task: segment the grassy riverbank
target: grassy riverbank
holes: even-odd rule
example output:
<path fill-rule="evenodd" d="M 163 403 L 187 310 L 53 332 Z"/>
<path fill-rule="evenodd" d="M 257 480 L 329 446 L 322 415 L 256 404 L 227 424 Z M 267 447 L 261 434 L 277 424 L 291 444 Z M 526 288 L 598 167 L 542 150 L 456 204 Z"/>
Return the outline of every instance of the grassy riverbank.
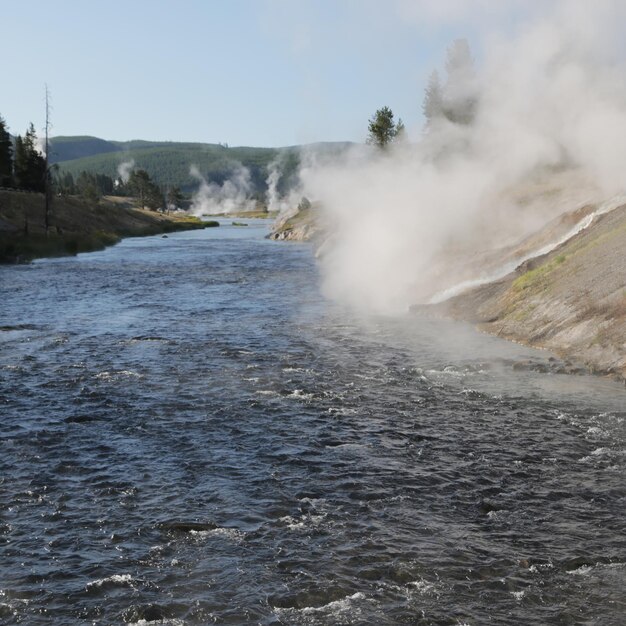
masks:
<path fill-rule="evenodd" d="M 54 197 L 50 221 L 51 227 L 46 235 L 44 224 L 44 198 L 42 194 L 28 193 L 0 190 L 0 263 L 24 262 L 41 257 L 72 255 L 102 249 L 117 242 L 124 237 L 153 235 L 184 230 L 197 229 L 218 225 L 217 222 L 204 222 L 195 217 L 163 214 L 135 208 L 127 198 L 107 197 L 97 202 L 89 202 L 77 197 Z"/>

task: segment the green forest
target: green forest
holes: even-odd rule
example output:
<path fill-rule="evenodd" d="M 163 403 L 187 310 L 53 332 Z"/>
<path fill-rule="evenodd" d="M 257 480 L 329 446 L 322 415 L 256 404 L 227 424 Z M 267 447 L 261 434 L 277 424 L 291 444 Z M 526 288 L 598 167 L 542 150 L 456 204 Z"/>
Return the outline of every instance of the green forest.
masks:
<path fill-rule="evenodd" d="M 118 169 L 122 163 L 133 162 L 135 167 L 146 170 L 157 184 L 164 187 L 177 186 L 186 192 L 192 192 L 199 184 L 190 174 L 190 168 L 194 165 L 207 180 L 220 185 L 231 177 L 233 170 L 240 166 L 247 167 L 256 192 L 264 193 L 270 164 L 280 157 L 285 181 L 298 168 L 298 147 L 280 148 L 230 147 L 218 144 L 137 141 L 123 142 L 112 142 L 92 137 L 56 137 L 51 142 L 51 162 L 56 163 L 60 173 L 69 173 L 76 177 L 83 171 L 106 175 L 114 180 L 118 175 Z"/>
<path fill-rule="evenodd" d="M 37 145 L 37 136 L 32 122 L 23 136 L 19 135 L 12 139 L 5 121 L 0 115 L 0 187 L 14 188 L 26 191 L 43 192 L 46 188 L 46 180 L 48 173 L 46 160 Z"/>

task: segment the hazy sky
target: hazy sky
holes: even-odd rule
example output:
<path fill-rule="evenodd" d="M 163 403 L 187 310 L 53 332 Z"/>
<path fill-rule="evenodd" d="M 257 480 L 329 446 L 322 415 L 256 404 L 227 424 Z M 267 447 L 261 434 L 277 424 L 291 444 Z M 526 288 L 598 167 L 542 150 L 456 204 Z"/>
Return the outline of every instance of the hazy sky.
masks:
<path fill-rule="evenodd" d="M 3 68 L 0 80 L 0 112 L 14 134 L 23 133 L 31 120 L 39 131 L 44 126 L 44 83 L 48 84 L 52 98 L 53 135 L 89 134 L 115 140 L 141 139 L 224 142 L 234 145 L 278 146 L 321 140 L 364 140 L 368 119 L 377 108 L 387 105 L 411 127 L 419 129 L 424 86 L 431 70 L 442 63 L 447 45 L 456 37 L 466 36 L 474 46 L 474 55 L 481 55 L 473 24 L 494 21 L 500 29 L 520 20 L 513 9 L 521 3 L 516 0 L 127 0 L 39 0 L 2 0 L 0 50 Z"/>

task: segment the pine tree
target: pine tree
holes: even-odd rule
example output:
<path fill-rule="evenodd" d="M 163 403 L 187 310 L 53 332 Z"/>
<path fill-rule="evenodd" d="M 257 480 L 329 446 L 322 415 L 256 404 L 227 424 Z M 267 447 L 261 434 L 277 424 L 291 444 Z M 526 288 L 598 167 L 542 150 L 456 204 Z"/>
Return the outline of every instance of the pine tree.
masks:
<path fill-rule="evenodd" d="M 165 197 L 160 187 L 153 183 L 152 183 L 148 189 L 148 194 L 146 200 L 146 206 L 150 209 L 154 211 L 165 211 L 166 207 Z"/>
<path fill-rule="evenodd" d="M 406 140 L 406 128 L 404 123 L 401 118 L 398 118 L 398 121 L 395 127 L 395 133 L 393 141 L 400 142 Z"/>
<path fill-rule="evenodd" d="M 28 177 L 30 190 L 44 193 L 46 184 L 46 168 L 45 159 L 41 153 L 37 148 L 37 135 L 33 124 L 31 123 L 25 137 L 25 144 L 27 147 Z"/>
<path fill-rule="evenodd" d="M 14 181 L 17 188 L 25 188 L 28 170 L 26 150 L 22 137 L 18 135 L 15 140 L 14 167 Z"/>
<path fill-rule="evenodd" d="M 476 74 L 469 44 L 466 39 L 456 39 L 448 49 L 446 63 L 447 80 L 443 92 L 443 113 L 452 122 L 458 124 L 471 124 L 474 119 L 477 101 Z"/>
<path fill-rule="evenodd" d="M 156 211 L 164 208 L 164 197 L 161 190 L 151 179 L 147 171 L 142 169 L 139 169 L 132 172 L 129 179 L 128 184 L 129 189 L 139 197 L 141 208 L 149 208 Z"/>
<path fill-rule="evenodd" d="M 167 193 L 167 206 L 168 210 L 174 210 L 180 207 L 184 199 L 181 191 L 178 186 L 174 186 L 169 189 Z"/>
<path fill-rule="evenodd" d="M 97 203 L 101 196 L 101 194 L 97 184 L 97 179 L 95 175 L 86 171 L 81 171 L 76 180 L 76 188 L 78 193 L 87 201 L 91 203 Z"/>
<path fill-rule="evenodd" d="M 36 133 L 32 122 L 24 137 L 18 136 L 16 140 L 15 150 L 14 169 L 15 182 L 19 188 L 31 191 L 41 192 L 45 192 L 47 173 L 45 159 L 36 147 Z"/>
<path fill-rule="evenodd" d="M 397 125 L 394 121 L 394 115 L 392 111 L 389 107 L 385 106 L 378 110 L 369 122 L 368 126 L 369 134 L 367 139 L 367 143 L 375 145 L 381 148 L 385 148 L 389 144 L 404 134 L 404 125 L 400 119 Z"/>
<path fill-rule="evenodd" d="M 434 70 L 430 76 L 428 84 L 425 91 L 424 101 L 422 107 L 423 113 L 426 119 L 427 127 L 431 126 L 435 119 L 442 118 L 444 110 L 443 93 L 438 71 Z"/>
<path fill-rule="evenodd" d="M 13 151 L 11 139 L 4 120 L 0 115 L 0 187 L 12 187 L 13 161 Z"/>

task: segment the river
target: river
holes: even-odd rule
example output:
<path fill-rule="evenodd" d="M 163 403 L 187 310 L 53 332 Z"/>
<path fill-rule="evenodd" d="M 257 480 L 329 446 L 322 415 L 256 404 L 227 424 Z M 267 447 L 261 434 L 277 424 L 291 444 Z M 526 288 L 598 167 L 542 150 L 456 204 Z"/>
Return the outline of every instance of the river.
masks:
<path fill-rule="evenodd" d="M 623 387 L 597 377 L 541 373 L 550 356 L 474 332 L 466 326 L 409 315 L 391 318 L 360 315 L 322 298 L 315 262 L 309 245 L 266 241 L 267 223 L 235 228 L 227 221 L 219 228 L 127 240 L 105 251 L 0 268 L 0 622 L 4 624 L 482 624 L 623 624 L 626 611 L 626 395 Z M 531 359 L 537 368 L 517 367 Z"/>

